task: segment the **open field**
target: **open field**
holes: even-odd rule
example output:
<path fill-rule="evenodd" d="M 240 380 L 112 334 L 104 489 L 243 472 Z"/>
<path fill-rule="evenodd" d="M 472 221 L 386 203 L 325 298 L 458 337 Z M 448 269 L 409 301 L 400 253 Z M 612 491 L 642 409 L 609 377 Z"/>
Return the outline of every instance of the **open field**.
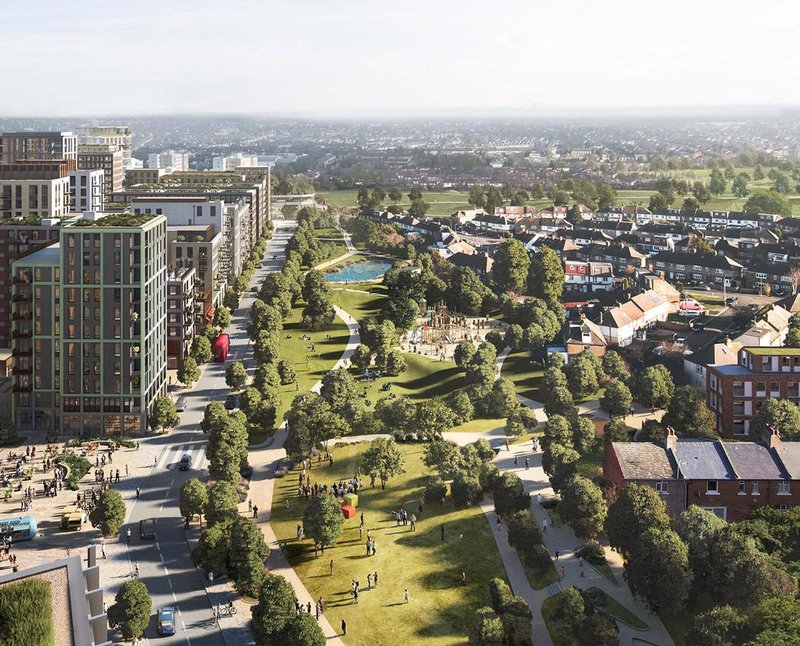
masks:
<path fill-rule="evenodd" d="M 446 505 L 427 505 L 418 519 L 417 531 L 412 533 L 409 526 L 397 527 L 389 512 L 404 507 L 414 514 L 429 470 L 422 464 L 423 444 L 402 444 L 406 473 L 390 480 L 384 492 L 379 486 L 359 490 L 359 505 L 356 517 L 345 521 L 344 530 L 336 546 L 326 549 L 324 556 L 315 557 L 311 540 L 296 541 L 296 528 L 302 517 L 307 501 L 296 494 L 298 471 L 292 471 L 276 482 L 272 508 L 272 525 L 278 538 L 287 541 L 287 555 L 313 597 L 325 599 L 327 618 L 337 629 L 343 617 L 348 623 L 347 643 L 387 646 L 422 643 L 438 646 L 464 644 L 477 607 L 485 605 L 486 585 L 491 578 L 505 574 L 489 524 L 479 507 L 455 509 L 449 499 Z M 310 473 L 311 481 L 331 485 L 334 481 L 351 478 L 367 444 L 334 447 L 334 467 L 314 465 Z M 377 555 L 366 557 L 364 545 L 367 528 L 377 540 Z M 351 580 L 360 581 L 360 602 L 355 605 L 350 594 Z M 367 573 L 379 572 L 379 585 L 370 589 L 367 584 Z M 365 530 L 363 540 L 359 538 L 359 513 L 365 514 Z M 462 570 L 467 574 L 467 586 L 459 585 Z M 410 604 L 403 603 L 403 591 L 409 589 Z M 441 541 L 441 526 L 446 528 L 446 540 Z M 334 561 L 334 576 L 330 574 L 330 559 Z"/>
<path fill-rule="evenodd" d="M 523 350 L 509 353 L 504 362 L 502 368 L 502 377 L 510 380 L 514 383 L 518 394 L 527 397 L 536 401 L 542 401 L 539 390 L 539 386 L 543 375 L 543 371 L 540 366 L 531 362 L 528 352 Z"/>

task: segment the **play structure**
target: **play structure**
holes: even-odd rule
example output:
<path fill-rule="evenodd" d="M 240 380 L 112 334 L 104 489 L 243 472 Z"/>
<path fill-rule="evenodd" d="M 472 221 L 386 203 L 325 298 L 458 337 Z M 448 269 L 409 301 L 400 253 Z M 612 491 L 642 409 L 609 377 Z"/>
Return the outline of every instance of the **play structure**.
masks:
<path fill-rule="evenodd" d="M 453 344 L 466 339 L 472 339 L 478 329 L 474 323 L 468 323 L 465 316 L 450 312 L 444 303 L 441 303 L 426 313 L 426 319 L 418 329 L 420 333 L 418 343 L 428 345 Z"/>

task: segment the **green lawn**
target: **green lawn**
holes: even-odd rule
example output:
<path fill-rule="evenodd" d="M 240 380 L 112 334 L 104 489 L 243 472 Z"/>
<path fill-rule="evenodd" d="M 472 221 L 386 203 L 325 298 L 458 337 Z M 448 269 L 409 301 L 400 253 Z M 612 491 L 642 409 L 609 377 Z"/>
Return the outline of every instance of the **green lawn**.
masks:
<path fill-rule="evenodd" d="M 684 637 L 691 627 L 695 616 L 691 613 L 679 613 L 675 615 L 667 615 L 663 613 L 659 613 L 659 617 L 667 630 L 676 646 L 684 646 Z"/>
<path fill-rule="evenodd" d="M 485 432 L 493 430 L 497 428 L 504 428 L 506 424 L 506 418 L 483 418 L 481 419 L 475 419 L 456 426 L 449 430 L 452 432 Z"/>
<path fill-rule="evenodd" d="M 342 232 L 335 228 L 324 228 L 320 229 L 314 229 L 314 236 L 318 239 L 331 239 L 342 240 L 343 238 Z"/>
<path fill-rule="evenodd" d="M 330 370 L 339 359 L 347 344 L 349 333 L 343 321 L 337 317 L 329 328 L 321 331 L 311 331 L 301 325 L 301 317 L 304 304 L 298 301 L 289 317 L 284 320 L 284 328 L 281 334 L 281 356 L 290 359 L 293 363 L 298 378 L 296 384 L 282 386 L 277 408 L 276 427 L 280 425 L 294 397 L 301 392 L 306 392 Z M 274 429 L 250 434 L 250 444 L 259 444 L 269 437 Z M 303 335 L 311 337 L 308 341 L 302 339 Z M 315 349 L 311 350 L 312 344 Z"/>
<path fill-rule="evenodd" d="M 648 629 L 648 624 L 641 619 L 618 602 L 604 591 L 596 587 L 591 587 L 586 590 L 587 593 L 591 594 L 596 607 L 606 612 L 617 619 L 637 629 L 644 630 Z"/>
<path fill-rule="evenodd" d="M 615 584 L 619 584 L 618 583 L 614 574 L 607 562 L 605 558 L 603 558 L 602 562 L 588 561 L 597 571 L 611 582 Z"/>
<path fill-rule="evenodd" d="M 503 363 L 502 372 L 502 377 L 509 379 L 514 383 L 518 394 L 527 397 L 536 401 L 541 401 L 539 390 L 541 379 L 543 375 L 543 371 L 540 366 L 531 362 L 527 351 L 510 352 Z"/>
<path fill-rule="evenodd" d="M 689 292 L 687 294 L 710 309 L 722 308 L 724 305 L 723 299 L 718 297 L 713 296 L 703 292 Z"/>
<path fill-rule="evenodd" d="M 486 605 L 486 585 L 491 578 L 504 575 L 504 569 L 489 525 L 479 507 L 455 509 L 450 501 L 443 509 L 439 504 L 426 506 L 414 534 L 406 527 L 397 527 L 389 512 L 404 507 L 415 512 L 428 471 L 422 463 L 423 445 L 403 444 L 399 446 L 405 458 L 406 473 L 390 480 L 385 492 L 378 487 L 359 491 L 359 513 L 365 513 L 365 525 L 377 540 L 377 555 L 368 557 L 358 532 L 359 516 L 345 521 L 345 529 L 336 546 L 327 549 L 324 556 L 314 557 L 312 541 L 296 541 L 296 526 L 301 520 L 307 501 L 296 496 L 297 470 L 276 482 L 271 522 L 278 538 L 287 541 L 287 554 L 313 598 L 325 598 L 328 619 L 337 629 L 343 617 L 348 623 L 347 643 L 380 646 L 423 643 L 435 645 L 464 644 L 477 607 Z M 330 483 L 351 478 L 366 444 L 334 447 L 334 467 L 314 465 L 310 473 L 312 482 Z M 362 592 L 358 605 L 353 603 L 350 594 L 350 581 L 359 580 Z M 379 571 L 379 586 L 371 590 L 367 587 L 366 573 Z M 403 588 L 410 590 L 410 604 L 403 604 Z M 461 571 L 467 574 L 467 586 L 460 586 Z M 445 524 L 447 540 L 441 541 L 440 527 Z M 330 576 L 329 560 L 334 559 L 335 575 Z M 463 542 L 458 541 L 460 531 L 464 534 Z M 285 509 L 287 498 L 291 506 Z"/>
<path fill-rule="evenodd" d="M 342 240 L 335 240 L 333 241 L 321 241 L 322 248 L 324 252 L 317 261 L 317 265 L 339 257 L 347 253 L 347 246 Z M 304 265 L 302 269 L 309 269 L 310 267 Z"/>
<path fill-rule="evenodd" d="M 517 551 L 519 556 L 526 576 L 531 587 L 536 590 L 540 590 L 551 584 L 560 580 L 560 576 L 552 562 L 546 574 L 538 578 L 535 574 L 525 562 L 518 549 Z"/>
<path fill-rule="evenodd" d="M 332 302 L 354 317 L 359 322 L 370 317 L 377 317 L 385 301 L 387 290 L 382 284 L 361 284 L 359 285 L 349 285 L 345 287 L 331 287 L 331 294 Z"/>
<path fill-rule="evenodd" d="M 581 455 L 576 466 L 576 470 L 578 474 L 590 479 L 596 476 L 602 475 L 604 448 L 602 441 L 598 441 L 592 452 Z"/>

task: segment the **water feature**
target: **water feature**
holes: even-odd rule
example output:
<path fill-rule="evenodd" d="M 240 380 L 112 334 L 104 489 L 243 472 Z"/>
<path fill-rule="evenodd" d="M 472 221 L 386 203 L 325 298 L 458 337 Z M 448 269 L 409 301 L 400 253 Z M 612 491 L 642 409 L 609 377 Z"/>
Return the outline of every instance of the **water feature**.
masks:
<path fill-rule="evenodd" d="M 382 277 L 385 272 L 392 267 L 392 262 L 384 260 L 374 259 L 369 259 L 364 261 L 355 263 L 342 268 L 336 272 L 327 273 L 325 277 L 326 282 L 342 283 L 349 282 L 355 282 L 373 280 Z"/>

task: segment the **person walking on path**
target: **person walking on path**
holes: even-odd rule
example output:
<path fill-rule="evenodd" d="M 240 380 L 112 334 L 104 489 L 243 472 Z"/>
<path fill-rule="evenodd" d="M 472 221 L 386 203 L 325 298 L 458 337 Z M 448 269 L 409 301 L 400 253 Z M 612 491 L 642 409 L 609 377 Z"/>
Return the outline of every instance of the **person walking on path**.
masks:
<path fill-rule="evenodd" d="M 555 550 L 555 560 L 558 561 L 560 556 L 560 554 L 558 550 Z"/>
<path fill-rule="evenodd" d="M 125 466 L 125 472 L 126 478 L 129 474 L 129 468 L 127 464 Z"/>
<path fill-rule="evenodd" d="M 158 456 L 157 455 L 154 459 L 154 468 L 157 467 L 158 460 Z"/>
<path fill-rule="evenodd" d="M 373 540 L 372 543 L 372 555 L 375 557 L 377 548 L 376 541 Z"/>
<path fill-rule="evenodd" d="M 253 518 L 257 518 L 258 516 L 258 507 L 257 505 L 253 505 Z"/>
<path fill-rule="evenodd" d="M 528 470 L 529 470 L 529 458 L 527 455 L 525 458 L 525 469 Z"/>
<path fill-rule="evenodd" d="M 518 468 L 518 457 L 516 454 L 514 457 L 514 467 L 517 468 Z"/>
<path fill-rule="evenodd" d="M 347 624 L 344 618 L 341 621 L 341 625 L 342 635 L 345 636 L 347 635 Z"/>
<path fill-rule="evenodd" d="M 560 568 L 560 574 L 561 578 L 564 578 L 565 576 L 565 569 L 563 565 Z"/>
<path fill-rule="evenodd" d="M 501 531 L 503 523 L 503 519 L 501 515 L 498 515 L 497 518 L 496 523 L 498 532 Z"/>
<path fill-rule="evenodd" d="M 507 451 L 510 451 L 509 442 L 507 438 L 505 440 L 505 446 Z"/>
<path fill-rule="evenodd" d="M 129 546 L 131 541 L 131 536 L 132 532 L 130 528 L 127 528 L 126 531 L 126 541 Z"/>
<path fill-rule="evenodd" d="M 136 498 L 138 499 L 140 495 L 140 490 L 141 492 L 140 486 L 137 486 L 136 489 Z"/>
<path fill-rule="evenodd" d="M 547 533 L 547 520 L 543 520 L 542 523 L 542 533 L 545 534 Z"/>
<path fill-rule="evenodd" d="M 377 587 L 378 583 L 378 573 L 376 570 L 373 575 L 373 579 L 375 587 Z"/>
<path fill-rule="evenodd" d="M 372 587 L 372 574 L 370 573 L 368 573 L 367 577 L 368 585 L 368 589 L 371 589 Z"/>
<path fill-rule="evenodd" d="M 404 603 L 409 603 L 409 594 L 408 589 L 404 589 Z"/>
<path fill-rule="evenodd" d="M 366 542 L 366 552 L 367 556 L 369 556 L 371 552 L 371 549 L 372 545 L 370 540 L 368 539 Z"/>

